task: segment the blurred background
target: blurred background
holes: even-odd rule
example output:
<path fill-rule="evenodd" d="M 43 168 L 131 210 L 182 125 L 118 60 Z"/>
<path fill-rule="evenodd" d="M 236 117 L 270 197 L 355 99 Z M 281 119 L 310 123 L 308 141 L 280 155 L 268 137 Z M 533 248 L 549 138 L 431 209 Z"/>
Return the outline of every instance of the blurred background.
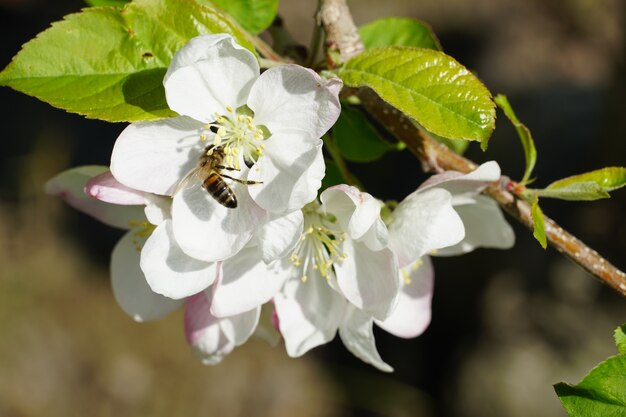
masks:
<path fill-rule="evenodd" d="M 436 279 L 432 324 L 425 334 L 414 340 L 402 340 L 378 331 L 376 335 L 381 356 L 396 369 L 393 374 L 383 374 L 353 358 L 337 340 L 296 360 L 288 358 L 281 346 L 274 348 L 253 339 L 214 368 L 201 365 L 184 342 L 181 311 L 158 323 L 136 324 L 115 305 L 108 282 L 108 257 L 120 234 L 42 194 L 45 181 L 62 170 L 81 164 L 108 164 L 113 142 L 124 126 L 84 119 L 3 87 L 0 91 L 3 126 L 0 164 L 0 417 L 63 416 L 423 416 L 427 417 L 566 416 L 550 385 L 561 380 L 576 383 L 596 364 L 616 352 L 612 340 L 612 329 L 626 321 L 626 302 L 551 249 L 543 251 L 528 232 L 514 223 L 518 241 L 511 251 L 480 250 L 462 257 L 435 259 Z M 610 165 L 626 165 L 626 3 L 620 0 L 418 0 L 355 0 L 350 3 L 358 25 L 384 16 L 409 16 L 431 23 L 446 52 L 477 73 L 493 93 L 506 93 L 521 120 L 532 129 L 538 150 L 537 186 L 544 186 L 558 178 Z M 544 202 L 543 211 L 621 268 L 626 269 L 626 191 L 620 190 L 611 199 L 588 203 Z M 0 0 L 0 67 L 6 66 L 24 43 L 55 21 L 84 6 L 80 0 Z M 373 194 L 384 199 L 401 199 L 425 179 L 416 160 L 408 153 L 388 155 L 374 165 L 351 165 Z M 521 178 L 524 156 L 513 129 L 502 115 L 487 153 L 472 145 L 466 154 L 478 162 L 496 158 L 508 176 Z M 316 2 L 284 0 L 280 12 L 288 29 L 306 46 L 312 29 Z"/>

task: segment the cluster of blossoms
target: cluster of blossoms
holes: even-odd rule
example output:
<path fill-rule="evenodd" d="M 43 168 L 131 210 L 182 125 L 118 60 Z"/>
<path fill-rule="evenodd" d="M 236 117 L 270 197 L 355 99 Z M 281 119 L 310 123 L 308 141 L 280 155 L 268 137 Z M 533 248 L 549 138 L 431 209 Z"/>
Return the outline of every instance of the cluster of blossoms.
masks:
<path fill-rule="evenodd" d="M 384 371 L 392 370 L 377 353 L 373 333 L 374 324 L 399 337 L 412 338 L 422 333 L 430 321 L 430 303 L 433 287 L 433 272 L 428 254 L 453 255 L 468 252 L 479 246 L 505 248 L 512 246 L 514 236 L 495 203 L 479 194 L 486 185 L 498 179 L 501 171 L 495 162 L 486 163 L 470 174 L 447 172 L 431 178 L 382 219 L 380 200 L 349 185 L 330 186 L 317 197 L 325 171 L 321 138 L 339 117 L 339 79 L 323 79 L 312 71 L 296 65 L 280 65 L 261 73 L 255 56 L 226 35 L 205 35 L 193 39 L 175 55 L 164 79 L 167 103 L 180 117 L 132 124 L 120 134 L 113 151 L 110 168 L 91 166 L 66 171 L 48 182 L 47 192 L 62 196 L 68 203 L 110 225 L 129 230 L 113 250 L 111 266 L 113 292 L 122 309 L 137 321 L 157 320 L 184 305 L 186 338 L 206 363 L 216 363 L 255 333 L 282 336 L 289 356 L 296 357 L 333 339 L 337 332 L 348 349 L 358 357 Z"/>

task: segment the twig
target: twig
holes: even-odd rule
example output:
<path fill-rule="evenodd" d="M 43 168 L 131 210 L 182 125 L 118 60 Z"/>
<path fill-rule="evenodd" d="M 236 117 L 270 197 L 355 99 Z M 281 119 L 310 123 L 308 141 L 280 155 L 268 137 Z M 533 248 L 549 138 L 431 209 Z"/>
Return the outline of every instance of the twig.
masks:
<path fill-rule="evenodd" d="M 452 170 L 467 173 L 478 167 L 474 162 L 452 151 L 432 138 L 428 133 L 418 128 L 412 121 L 399 111 L 378 97 L 371 89 L 359 89 L 350 91 L 358 95 L 365 109 L 395 137 L 406 144 L 409 150 L 417 156 L 426 171 Z M 626 274 L 617 268 L 581 241 L 563 229 L 549 217 L 544 217 L 547 240 L 554 248 L 619 293 L 626 297 Z M 322 0 L 320 11 L 321 21 L 326 33 L 326 42 L 332 56 L 340 56 L 342 62 L 361 52 L 363 48 L 345 0 Z M 487 188 L 484 193 L 494 199 L 509 214 L 531 230 L 534 228 L 529 205 L 506 190 L 497 182 Z"/>

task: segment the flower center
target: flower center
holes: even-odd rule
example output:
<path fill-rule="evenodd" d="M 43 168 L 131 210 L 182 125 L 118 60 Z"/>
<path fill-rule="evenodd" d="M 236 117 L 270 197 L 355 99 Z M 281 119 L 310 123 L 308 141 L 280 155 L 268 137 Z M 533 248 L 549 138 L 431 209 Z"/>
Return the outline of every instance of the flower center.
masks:
<path fill-rule="evenodd" d="M 270 136 L 268 129 L 263 126 L 258 126 L 254 124 L 251 110 L 247 106 L 243 106 L 235 110 L 230 105 L 226 107 L 227 114 L 222 115 L 216 114 L 217 118 L 215 122 L 205 125 L 205 128 L 214 134 L 213 139 L 213 147 L 222 147 L 225 156 L 223 162 L 226 166 L 230 166 L 236 170 L 240 170 L 239 156 L 243 154 L 243 159 L 246 165 L 250 167 L 254 164 L 263 153 L 265 146 L 263 141 Z M 207 140 L 208 132 L 203 132 L 200 136 L 201 140 Z"/>
<path fill-rule="evenodd" d="M 346 254 L 342 252 L 341 245 L 345 240 L 346 233 L 334 227 L 334 223 L 332 216 L 322 214 L 318 212 L 319 204 L 315 203 L 310 203 L 317 205 L 312 209 L 306 206 L 303 210 L 304 214 L 304 231 L 290 258 L 291 263 L 297 267 L 302 267 L 303 273 L 301 277 L 302 282 L 306 282 L 308 278 L 306 274 L 310 266 L 328 281 L 334 262 L 341 262 L 346 259 Z"/>

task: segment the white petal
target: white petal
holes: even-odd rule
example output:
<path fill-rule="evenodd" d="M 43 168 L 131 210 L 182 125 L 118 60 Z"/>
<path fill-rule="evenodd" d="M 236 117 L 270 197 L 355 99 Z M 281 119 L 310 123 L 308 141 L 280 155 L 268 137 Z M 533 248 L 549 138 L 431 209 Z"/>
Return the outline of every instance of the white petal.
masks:
<path fill-rule="evenodd" d="M 432 176 L 418 188 L 422 191 L 433 187 L 437 187 L 445 189 L 451 193 L 453 197 L 453 205 L 462 204 L 467 202 L 471 202 L 474 196 L 479 193 L 490 183 L 499 180 L 501 172 L 500 168 L 496 161 L 487 161 L 473 171 L 467 174 L 463 174 L 452 171 Z"/>
<path fill-rule="evenodd" d="M 201 123 L 186 117 L 177 117 L 153 122 L 140 122 L 129 125 L 120 135 L 115 144 L 111 159 L 111 172 L 119 182 L 131 188 L 162 195 L 170 195 L 186 174 L 197 166 L 198 160 L 205 146 L 200 140 L 200 131 Z"/>
<path fill-rule="evenodd" d="M 289 356 L 298 357 L 315 347 L 331 341 L 334 337 L 344 314 L 346 303 L 342 296 L 332 289 L 324 279 L 313 273 L 309 273 L 309 279 L 304 283 L 298 278 L 293 278 L 286 282 L 283 290 L 274 297 L 275 306 L 278 317 L 278 323 L 280 331 L 285 341 L 285 345 Z"/>
<path fill-rule="evenodd" d="M 388 332 L 398 337 L 407 338 L 413 338 L 421 335 L 431 322 L 431 305 L 434 283 L 434 270 L 429 257 L 425 255 L 415 267 L 409 266 L 403 269 L 399 277 L 402 287 L 398 302 L 391 315 L 384 322 L 376 321 L 376 324 Z M 406 274 L 407 281 L 403 275 L 401 274 Z"/>
<path fill-rule="evenodd" d="M 216 120 L 216 113 L 224 115 L 227 104 L 236 108 L 245 103 L 253 83 L 258 77 L 260 72 L 258 62 L 252 53 L 236 43 L 230 35 L 221 34 L 199 36 L 191 40 L 180 50 L 175 54 L 164 78 L 164 85 L 168 104 L 171 109 L 182 115 L 189 116 L 199 121 L 210 122 Z"/>
<path fill-rule="evenodd" d="M 145 197 L 146 202 L 146 206 L 144 211 L 147 219 L 150 223 L 154 225 L 158 225 L 167 219 L 171 219 L 171 209 L 172 199 L 168 197 L 164 197 L 152 194 L 147 194 Z"/>
<path fill-rule="evenodd" d="M 436 255 L 448 256 L 464 254 L 473 250 L 479 247 L 505 249 L 511 248 L 514 244 L 515 240 L 515 236 L 511 227 L 505 219 L 497 203 L 485 196 L 475 196 L 475 203 L 456 206 L 454 208 L 460 216 L 463 222 L 465 229 L 465 237 L 459 244 L 439 250 Z"/>
<path fill-rule="evenodd" d="M 406 266 L 434 250 L 453 245 L 461 241 L 464 236 L 464 229 L 462 221 L 452 206 L 450 192 L 439 188 L 434 188 L 423 191 L 419 190 L 411 194 L 401 202 L 393 213 L 394 217 L 389 227 L 390 247 L 396 253 L 400 267 Z"/>
<path fill-rule="evenodd" d="M 84 187 L 85 193 L 91 197 L 107 203 L 122 205 L 142 205 L 146 203 L 145 198 L 146 193 L 125 186 L 117 181 L 113 176 L 109 170 L 90 179 Z"/>
<path fill-rule="evenodd" d="M 397 263 L 394 255 L 388 248 L 375 252 L 370 250 L 362 243 L 352 241 L 348 239 L 343 244 L 342 249 L 347 258 L 342 262 L 335 262 L 334 266 L 338 285 L 344 295 L 352 304 L 379 319 L 383 320 L 391 313 L 397 299 L 399 288 Z"/>
<path fill-rule="evenodd" d="M 373 251 L 377 251 L 381 250 L 386 247 L 387 247 L 389 239 L 388 230 L 383 221 L 379 217 L 376 221 L 365 234 L 362 238 L 358 239 L 358 241 L 364 243 L 369 249 Z"/>
<path fill-rule="evenodd" d="M 253 199 L 265 210 L 281 213 L 300 209 L 307 203 L 315 199 L 324 174 L 324 165 L 321 147 L 323 142 L 318 139 L 299 140 L 298 136 L 291 136 L 279 134 L 270 137 L 266 142 L 264 156 L 260 158 L 249 172 L 247 179 L 255 181 L 259 181 L 263 183 L 249 186 L 248 190 Z"/>
<path fill-rule="evenodd" d="M 107 167 L 99 166 L 84 166 L 65 171 L 50 179 L 45 185 L 45 191 L 47 194 L 59 196 L 68 204 L 78 210 L 89 215 L 110 226 L 125 229 L 129 229 L 132 223 L 142 221 L 145 217 L 143 210 L 143 206 L 129 206 L 115 205 L 98 200 L 87 195 L 84 190 L 86 185 L 90 179 L 107 171 Z"/>
<path fill-rule="evenodd" d="M 141 255 L 141 267 L 151 288 L 155 292 L 174 299 L 180 299 L 198 293 L 212 284 L 216 277 L 216 264 L 198 260 L 186 255 L 180 248 L 174 239 L 171 220 L 166 220 L 155 229 L 143 248 Z"/>
<path fill-rule="evenodd" d="M 150 288 L 139 266 L 140 254 L 138 247 L 142 244 L 144 239 L 136 236 L 132 231 L 122 237 L 113 250 L 111 258 L 111 278 L 113 294 L 116 300 L 124 312 L 138 322 L 161 319 L 182 305 L 182 301 L 169 299 L 153 292 Z"/>
<path fill-rule="evenodd" d="M 286 268 L 284 264 L 290 265 L 288 261 L 278 261 L 269 265 L 262 261 L 255 247 L 247 247 L 234 256 L 223 262 L 221 279 L 214 285 L 213 292 L 212 314 L 218 317 L 224 317 L 242 313 L 257 307 L 268 301 L 278 292 L 289 275 L 290 270 Z"/>
<path fill-rule="evenodd" d="M 268 263 L 279 258 L 285 257 L 295 246 L 299 240 L 303 230 L 303 215 L 301 210 L 297 210 L 285 215 L 268 215 L 269 219 L 259 230 L 257 236 L 258 246 L 261 252 L 263 261 Z"/>
<path fill-rule="evenodd" d="M 387 242 L 386 228 L 384 228 L 384 224 L 380 223 L 380 202 L 368 193 L 361 192 L 355 187 L 343 184 L 331 187 L 321 193 L 320 199 L 326 212 L 334 215 L 338 220 L 343 230 L 346 230 L 351 238 L 356 240 L 364 237 L 370 230 L 372 234 L 365 239 L 371 244 L 381 248 L 386 246 Z M 378 243 L 374 242 L 376 239 L 380 239 Z"/>
<path fill-rule="evenodd" d="M 273 134 L 298 131 L 303 132 L 316 138 L 320 138 L 336 121 L 340 113 L 340 105 L 338 95 L 342 82 L 338 79 L 324 80 L 313 71 L 296 65 L 280 65 L 264 72 L 255 83 L 250 92 L 247 104 L 255 112 L 254 119 L 255 124 L 266 126 Z"/>
<path fill-rule="evenodd" d="M 178 192 L 173 198 L 172 213 L 174 233 L 177 241 L 184 252 L 195 258 L 209 262 L 227 259 L 242 249 L 265 218 L 266 212 L 256 205 L 247 192 L 246 186 L 238 183 L 229 183 L 231 188 L 237 197 L 238 205 L 235 209 L 226 208 L 220 204 L 198 183 Z"/>
<path fill-rule="evenodd" d="M 393 372 L 393 368 L 384 362 L 380 356 L 376 348 L 373 332 L 373 322 L 372 318 L 355 308 L 351 306 L 347 310 L 345 317 L 339 329 L 339 334 L 343 342 L 347 349 L 360 359 L 384 372 Z"/>
<path fill-rule="evenodd" d="M 254 332 L 259 322 L 261 307 L 258 307 L 246 312 L 228 317 L 220 318 L 220 326 L 225 336 L 235 344 L 235 346 L 239 346 L 246 342 Z"/>

